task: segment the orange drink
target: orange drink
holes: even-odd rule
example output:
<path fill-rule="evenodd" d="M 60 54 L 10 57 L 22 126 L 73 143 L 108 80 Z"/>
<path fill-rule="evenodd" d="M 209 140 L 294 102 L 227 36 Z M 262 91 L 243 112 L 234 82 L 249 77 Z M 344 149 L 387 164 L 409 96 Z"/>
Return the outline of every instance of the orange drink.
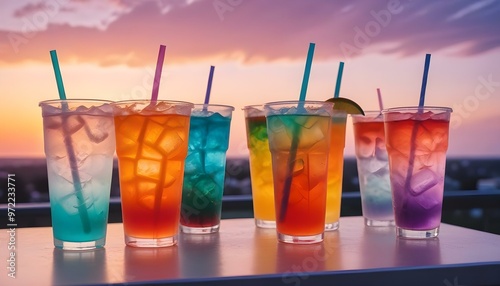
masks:
<path fill-rule="evenodd" d="M 339 224 L 342 189 L 343 168 L 344 160 L 345 137 L 346 129 L 346 121 L 347 115 L 345 111 L 335 110 L 332 116 L 330 135 L 330 149 L 328 163 L 327 203 L 325 225 L 325 230 L 338 230 Z"/>
<path fill-rule="evenodd" d="M 324 234 L 326 206 L 328 156 L 330 140 L 330 128 L 331 116 L 333 111 L 331 103 L 325 102 L 301 101 L 266 104 L 267 128 L 272 159 L 275 201 L 276 221 L 278 240 L 287 243 L 298 243 L 305 244 L 321 242 Z"/>
<path fill-rule="evenodd" d="M 120 190 L 122 205 L 122 213 L 126 244 L 131 246 L 146 247 L 168 246 L 176 244 L 179 226 L 184 167 L 184 163 L 187 153 L 189 125 L 192 104 L 183 102 L 163 101 L 152 102 L 148 101 L 125 101 L 115 103 L 115 123 L 116 147 L 119 165 Z"/>
<path fill-rule="evenodd" d="M 251 180 L 254 217 L 256 226 L 266 228 L 274 228 L 276 225 L 276 219 L 274 205 L 274 195 L 272 171 L 271 152 L 270 154 L 266 123 L 266 119 L 264 113 L 263 106 L 259 105 L 253 105 L 244 107 L 246 123 L 247 144 L 249 151 L 249 157 Z"/>

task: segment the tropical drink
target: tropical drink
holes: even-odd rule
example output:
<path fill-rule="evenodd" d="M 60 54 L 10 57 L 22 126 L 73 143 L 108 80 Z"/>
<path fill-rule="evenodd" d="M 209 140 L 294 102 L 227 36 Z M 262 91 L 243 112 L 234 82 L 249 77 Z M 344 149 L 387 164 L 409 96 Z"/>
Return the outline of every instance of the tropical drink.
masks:
<path fill-rule="evenodd" d="M 139 247 L 148 247 L 169 246 L 177 243 L 180 214 L 181 195 L 184 169 L 184 161 L 186 157 L 190 116 L 192 104 L 184 102 L 166 101 L 125 101 L 115 103 L 115 114 L 116 148 L 119 164 L 120 189 L 125 240 L 127 245 Z"/>
<path fill-rule="evenodd" d="M 332 104 L 325 102 L 301 101 L 303 102 L 279 102 L 266 104 L 267 128 L 272 159 L 276 215 L 277 221 L 276 227 L 279 241 L 290 243 L 316 243 L 322 241 L 325 227 L 326 202 L 327 192 L 328 158 L 330 139 L 330 127 L 332 111 Z"/>
<path fill-rule="evenodd" d="M 269 148 L 265 114 L 262 105 L 253 105 L 244 107 L 246 123 L 247 144 L 249 151 L 249 157 L 254 215 L 256 226 L 266 228 L 274 228 L 276 225 L 276 219 L 275 212 L 271 154 Z"/>
<path fill-rule="evenodd" d="M 332 116 L 330 135 L 330 148 L 328 164 L 327 202 L 325 226 L 325 230 L 336 230 L 339 226 L 340 211 L 341 205 L 342 186 L 344 157 L 345 139 L 346 127 L 346 121 L 347 115 L 345 111 L 335 110 Z"/>
<path fill-rule="evenodd" d="M 449 122 L 452 109 L 442 107 L 407 107 L 405 108 L 395 108 L 384 110 L 385 131 L 387 148 L 389 159 L 390 177 L 394 207 L 395 222 L 398 236 L 416 238 L 437 237 L 441 218 L 444 184 L 446 153 L 448 145 Z"/>
<path fill-rule="evenodd" d="M 362 207 L 362 211 L 366 225 L 371 226 L 385 226 L 394 225 L 394 217 L 390 184 L 389 171 L 389 165 L 386 147 L 383 117 L 380 111 L 366 111 L 365 116 L 357 115 L 352 116 L 354 130 L 355 144 L 355 152 L 356 156 Z"/>
<path fill-rule="evenodd" d="M 226 158 L 226 153 L 229 143 L 230 125 L 233 107 L 221 105 L 207 104 L 205 105 L 195 105 L 191 116 L 189 134 L 189 144 L 186 162 L 182 192 L 182 205 L 180 222 L 182 231 L 186 233 L 209 233 L 218 232 L 220 223 L 225 174 Z"/>
<path fill-rule="evenodd" d="M 59 248 L 78 250 L 104 247 L 106 239 L 106 234 L 115 142 L 113 119 L 113 112 L 110 102 L 95 100 L 50 100 L 39 103 L 42 109 L 44 137 L 44 147 L 46 156 L 54 245 Z"/>

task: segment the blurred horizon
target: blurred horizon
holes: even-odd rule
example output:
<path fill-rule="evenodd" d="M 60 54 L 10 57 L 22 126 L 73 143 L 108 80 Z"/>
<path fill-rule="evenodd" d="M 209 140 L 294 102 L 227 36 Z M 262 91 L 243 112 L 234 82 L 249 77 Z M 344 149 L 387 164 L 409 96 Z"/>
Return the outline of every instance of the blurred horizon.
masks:
<path fill-rule="evenodd" d="M 197 103 L 203 102 L 210 65 L 216 66 L 210 102 L 234 106 L 228 158 L 244 158 L 248 155 L 242 106 L 298 98 L 300 91 L 308 45 L 314 41 L 316 47 L 306 99 L 325 100 L 333 96 L 339 62 L 345 62 L 340 95 L 354 100 L 365 110 L 378 109 L 376 89 L 381 89 L 385 107 L 418 105 L 425 54 L 432 54 L 426 93 L 426 105 L 446 106 L 454 108 L 451 121 L 448 158 L 500 158 L 500 131 L 498 106 L 500 102 L 500 2 L 489 0 L 426 1 L 396 0 L 381 1 L 275 0 L 153 0 L 149 1 L 121 0 L 20 0 L 1 2 L 0 7 L 0 95 L 2 102 L 0 117 L 0 158 L 44 158 L 41 110 L 38 106 L 39 101 L 58 98 L 49 51 L 56 48 L 68 98 L 88 98 L 116 100 L 149 98 L 159 45 L 164 44 L 167 48 L 159 95 L 160 99 L 182 100 Z M 352 122 L 348 118 L 345 157 L 354 157 Z"/>

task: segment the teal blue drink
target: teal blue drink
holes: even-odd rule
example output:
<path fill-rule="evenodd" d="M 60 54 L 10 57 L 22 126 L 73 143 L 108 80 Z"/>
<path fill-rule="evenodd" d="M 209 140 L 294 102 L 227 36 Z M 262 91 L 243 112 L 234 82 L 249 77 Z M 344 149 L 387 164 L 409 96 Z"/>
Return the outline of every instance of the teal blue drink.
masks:
<path fill-rule="evenodd" d="M 105 246 L 110 193 L 115 145 L 113 112 L 110 102 L 94 100 L 54 100 L 41 102 L 43 120 L 44 140 L 44 146 L 46 158 L 54 244 L 58 248 L 73 250 L 80 250 L 98 248 Z"/>
<path fill-rule="evenodd" d="M 219 230 L 225 174 L 226 156 L 229 142 L 230 126 L 233 107 L 229 106 L 207 104 L 209 105 L 195 105 L 191 116 L 188 149 L 188 154 L 185 163 L 180 224 L 182 232 L 189 233 L 211 233 Z"/>

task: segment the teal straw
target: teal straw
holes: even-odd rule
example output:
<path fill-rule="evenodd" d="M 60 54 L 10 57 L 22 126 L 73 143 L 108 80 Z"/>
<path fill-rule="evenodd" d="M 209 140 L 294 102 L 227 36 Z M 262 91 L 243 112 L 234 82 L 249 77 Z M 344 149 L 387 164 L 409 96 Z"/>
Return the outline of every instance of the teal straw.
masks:
<path fill-rule="evenodd" d="M 287 208 L 289 199 L 292 180 L 293 169 L 295 164 L 296 156 L 299 140 L 300 134 L 298 134 L 300 130 L 293 128 L 292 133 L 293 134 L 290 153 L 287 164 L 287 171 L 283 188 L 283 198 L 281 204 L 280 212 L 278 217 L 279 221 L 283 221 L 285 218 L 287 212 Z M 298 107 L 299 110 L 302 109 L 305 102 L 306 95 L 312 63 L 314 53 L 315 45 L 314 43 L 310 43 L 307 56 L 305 68 L 299 100 Z"/>
<path fill-rule="evenodd" d="M 337 76 L 336 85 L 335 89 L 334 98 L 338 98 L 339 97 L 341 84 L 343 72 L 344 64 L 344 62 L 340 62 Z"/>
<path fill-rule="evenodd" d="M 310 43 L 307 56 L 304 74 L 299 99 L 300 102 L 305 101 L 308 85 L 310 74 L 312 63 L 314 52 L 315 47 L 315 43 Z"/>
<path fill-rule="evenodd" d="M 53 67 L 55 75 L 59 96 L 61 100 L 66 100 L 66 96 L 62 78 L 59 64 L 57 54 L 55 50 L 51 50 L 50 53 Z"/>
<path fill-rule="evenodd" d="M 91 226 L 89 217 L 85 201 L 83 197 L 83 189 L 78 171 L 78 166 L 76 156 L 73 148 L 73 144 L 71 136 L 69 133 L 67 123 L 67 116 L 62 116 L 63 121 L 62 125 L 65 145 L 70 165 L 71 173 L 75 190 L 75 195 L 78 201 L 78 209 L 84 232 L 89 234 L 91 231 Z M 56 79 L 59 96 L 61 100 L 66 100 L 66 97 L 62 78 L 59 66 L 57 55 L 55 50 L 51 50 L 50 53 Z M 63 101 L 62 106 L 63 112 L 69 111 L 67 103 Z"/>

